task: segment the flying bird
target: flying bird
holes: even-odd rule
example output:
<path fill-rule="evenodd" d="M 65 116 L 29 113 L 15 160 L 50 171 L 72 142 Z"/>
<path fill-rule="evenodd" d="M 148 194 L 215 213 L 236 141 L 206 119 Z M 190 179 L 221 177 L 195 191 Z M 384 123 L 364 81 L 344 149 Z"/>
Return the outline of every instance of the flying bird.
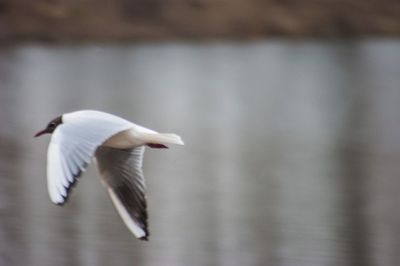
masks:
<path fill-rule="evenodd" d="M 147 241 L 149 237 L 147 207 L 145 193 L 145 183 L 142 169 L 143 155 L 146 146 L 160 149 L 167 148 L 168 144 L 184 145 L 182 140 L 177 134 L 160 133 L 133 123 L 117 116 L 103 112 L 91 110 L 83 110 L 75 112 L 66 113 L 50 121 L 45 129 L 38 132 L 35 137 L 45 134 L 52 134 L 47 153 L 47 184 L 51 201 L 62 206 L 68 198 L 71 188 L 93 158 L 97 163 L 101 182 L 105 187 L 117 211 L 128 228 L 137 238 Z"/>

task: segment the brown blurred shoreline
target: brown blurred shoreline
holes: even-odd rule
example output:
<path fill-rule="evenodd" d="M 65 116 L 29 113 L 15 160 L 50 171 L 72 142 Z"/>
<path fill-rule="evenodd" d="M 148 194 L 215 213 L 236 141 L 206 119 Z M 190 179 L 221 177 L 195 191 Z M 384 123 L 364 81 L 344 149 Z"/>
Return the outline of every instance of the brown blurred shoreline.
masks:
<path fill-rule="evenodd" d="M 279 1 L 241 0 L 122 0 L 115 1 L 105 0 L 72 0 L 68 1 L 48 0 L 31 1 L 27 0 L 0 0 L 0 42 L 29 41 L 35 40 L 40 41 L 129 41 L 187 39 L 222 39 L 226 38 L 243 39 L 254 39 L 266 37 L 300 37 L 325 38 L 348 37 L 392 37 L 400 35 L 400 0 L 343 1 L 317 0 L 307 1 L 283 0 Z"/>

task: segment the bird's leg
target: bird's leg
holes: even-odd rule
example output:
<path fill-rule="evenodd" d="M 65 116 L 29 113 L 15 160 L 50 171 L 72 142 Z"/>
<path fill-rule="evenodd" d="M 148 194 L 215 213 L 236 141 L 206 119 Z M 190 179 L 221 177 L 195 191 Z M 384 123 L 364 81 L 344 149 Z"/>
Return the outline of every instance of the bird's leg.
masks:
<path fill-rule="evenodd" d="M 147 143 L 146 145 L 152 148 L 161 149 L 168 149 L 168 147 L 162 144 L 156 143 Z"/>

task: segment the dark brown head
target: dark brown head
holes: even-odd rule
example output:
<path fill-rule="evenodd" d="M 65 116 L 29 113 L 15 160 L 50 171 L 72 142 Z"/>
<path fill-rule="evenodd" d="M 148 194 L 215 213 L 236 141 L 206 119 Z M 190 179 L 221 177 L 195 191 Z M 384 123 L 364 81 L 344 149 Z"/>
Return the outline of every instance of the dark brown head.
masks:
<path fill-rule="evenodd" d="M 60 116 L 50 121 L 45 129 L 42 130 L 35 134 L 35 137 L 38 137 L 44 134 L 49 134 L 53 133 L 56 128 L 61 124 L 62 124 L 62 116 Z"/>

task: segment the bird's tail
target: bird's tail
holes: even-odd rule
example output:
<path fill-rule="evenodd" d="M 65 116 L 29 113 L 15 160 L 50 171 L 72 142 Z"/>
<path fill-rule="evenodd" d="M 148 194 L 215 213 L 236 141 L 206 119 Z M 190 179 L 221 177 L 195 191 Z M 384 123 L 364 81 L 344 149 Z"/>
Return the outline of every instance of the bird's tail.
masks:
<path fill-rule="evenodd" d="M 181 137 L 175 134 L 171 133 L 160 133 L 150 134 L 151 133 L 145 135 L 146 142 L 156 144 L 171 144 L 184 145 L 184 143 L 181 138 Z"/>

